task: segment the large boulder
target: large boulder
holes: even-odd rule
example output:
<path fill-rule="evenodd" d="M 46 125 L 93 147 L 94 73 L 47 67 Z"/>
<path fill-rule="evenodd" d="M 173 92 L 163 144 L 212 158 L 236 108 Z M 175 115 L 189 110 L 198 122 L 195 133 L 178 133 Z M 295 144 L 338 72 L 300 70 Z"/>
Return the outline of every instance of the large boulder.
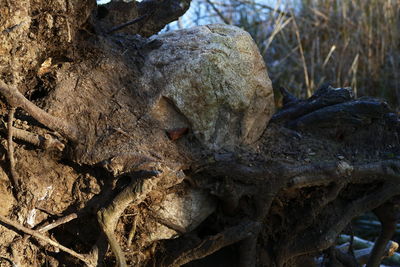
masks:
<path fill-rule="evenodd" d="M 274 111 L 274 105 L 272 85 L 267 73 L 266 67 L 257 47 L 249 34 L 240 28 L 228 25 L 216 24 L 175 31 L 156 36 L 152 42 L 162 44 L 159 48 L 153 50 L 146 54 L 146 58 L 142 71 L 141 84 L 150 91 L 154 87 L 160 88 L 161 92 L 159 100 L 154 107 L 153 112 L 164 124 L 168 117 L 165 102 L 172 103 L 177 110 L 186 118 L 186 122 L 198 139 L 210 149 L 226 149 L 231 150 L 239 145 L 252 143 L 260 137 Z M 166 126 L 171 128 L 185 126 L 183 122 L 172 121 Z"/>

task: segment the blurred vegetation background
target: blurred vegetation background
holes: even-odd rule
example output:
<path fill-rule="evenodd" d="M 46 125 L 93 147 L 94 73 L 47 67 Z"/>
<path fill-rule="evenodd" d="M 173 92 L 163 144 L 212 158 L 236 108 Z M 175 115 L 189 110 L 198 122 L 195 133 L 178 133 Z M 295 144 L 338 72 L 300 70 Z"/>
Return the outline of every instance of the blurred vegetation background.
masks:
<path fill-rule="evenodd" d="M 400 109 L 400 0 L 285 0 L 280 1 L 262 0 L 194 0 L 188 13 L 172 27 L 186 27 L 195 25 L 220 22 L 235 25 L 241 27 L 250 33 L 258 45 L 267 65 L 269 74 L 276 90 L 281 86 L 286 88 L 300 97 L 310 96 L 314 90 L 326 82 L 331 82 L 334 87 L 352 87 L 357 96 L 372 96 L 386 99 L 393 108 Z M 276 99 L 278 106 L 280 98 Z"/>

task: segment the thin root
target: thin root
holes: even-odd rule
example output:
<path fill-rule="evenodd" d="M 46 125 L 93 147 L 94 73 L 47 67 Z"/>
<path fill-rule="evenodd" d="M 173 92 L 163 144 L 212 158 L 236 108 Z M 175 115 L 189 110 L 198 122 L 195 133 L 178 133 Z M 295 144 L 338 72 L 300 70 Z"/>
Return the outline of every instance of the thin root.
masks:
<path fill-rule="evenodd" d="M 17 173 L 15 169 L 14 148 L 14 144 L 12 140 L 13 138 L 13 131 L 14 129 L 13 124 L 14 116 L 16 108 L 12 107 L 9 112 L 7 127 L 8 127 L 8 156 L 10 164 L 11 182 L 13 186 L 14 190 L 14 194 L 15 193 L 17 192 L 20 185 L 19 182 L 19 178 Z"/>
<path fill-rule="evenodd" d="M 81 254 L 78 253 L 64 246 L 49 238 L 45 236 L 39 232 L 25 227 L 1 215 L 0 216 L 0 221 L 5 224 L 11 226 L 16 229 L 32 236 L 43 241 L 48 243 L 53 246 L 58 248 L 63 251 L 78 259 L 82 261 L 88 266 L 95 266 L 92 259 L 90 259 Z"/>

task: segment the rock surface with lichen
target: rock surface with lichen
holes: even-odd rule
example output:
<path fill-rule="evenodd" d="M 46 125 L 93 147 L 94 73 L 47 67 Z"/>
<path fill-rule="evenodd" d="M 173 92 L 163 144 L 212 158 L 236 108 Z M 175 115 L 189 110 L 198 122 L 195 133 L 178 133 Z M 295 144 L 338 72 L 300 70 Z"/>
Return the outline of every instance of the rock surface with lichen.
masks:
<path fill-rule="evenodd" d="M 161 95 L 169 100 L 188 120 L 196 137 L 209 148 L 216 149 L 232 149 L 237 145 L 250 144 L 259 138 L 274 111 L 274 107 L 272 87 L 265 65 L 256 45 L 248 33 L 234 26 L 215 24 L 176 31 L 157 36 L 154 41 L 161 41 L 162 45 L 148 54 L 143 70 L 142 84 L 149 87 L 158 87 L 163 89 Z"/>

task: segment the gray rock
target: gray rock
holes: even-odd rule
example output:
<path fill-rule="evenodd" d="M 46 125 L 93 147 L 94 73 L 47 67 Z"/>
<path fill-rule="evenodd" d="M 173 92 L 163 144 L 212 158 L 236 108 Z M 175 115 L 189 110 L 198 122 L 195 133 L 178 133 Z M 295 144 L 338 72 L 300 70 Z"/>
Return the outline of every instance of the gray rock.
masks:
<path fill-rule="evenodd" d="M 159 107 L 165 98 L 186 118 L 190 127 L 197 138 L 209 148 L 214 149 L 222 148 L 231 150 L 239 145 L 252 143 L 259 138 L 275 110 L 272 86 L 263 60 L 256 45 L 248 33 L 237 27 L 217 24 L 197 27 L 189 29 L 179 30 L 154 37 L 163 43 L 160 47 L 147 53 L 142 73 L 141 84 L 150 91 L 156 86 L 161 91 L 160 96 L 153 106 L 158 114 L 164 111 Z M 181 125 L 167 125 L 172 128 Z M 155 117 L 166 117 L 161 114 Z"/>
<path fill-rule="evenodd" d="M 150 231 L 147 242 L 150 243 L 158 240 L 174 238 L 175 237 L 194 230 L 202 222 L 211 214 L 216 210 L 216 201 L 206 193 L 200 190 L 192 189 L 188 189 L 184 194 L 175 192 L 167 195 L 163 201 L 158 205 L 151 208 L 154 215 L 154 219 L 157 223 L 155 227 Z"/>

